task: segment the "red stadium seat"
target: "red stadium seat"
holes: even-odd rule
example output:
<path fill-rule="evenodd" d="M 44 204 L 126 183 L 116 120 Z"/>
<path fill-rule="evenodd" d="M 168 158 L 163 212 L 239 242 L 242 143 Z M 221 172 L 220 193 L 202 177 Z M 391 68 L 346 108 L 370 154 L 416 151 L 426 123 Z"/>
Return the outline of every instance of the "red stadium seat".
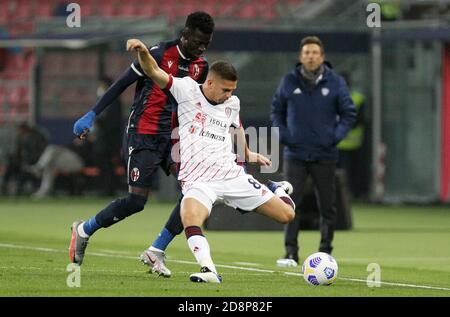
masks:
<path fill-rule="evenodd" d="M 255 18 L 259 16 L 259 4 L 254 2 L 248 2 L 250 3 L 245 3 L 240 9 L 240 10 L 233 15 L 236 17 L 247 19 L 250 19 Z"/>
<path fill-rule="evenodd" d="M 217 12 L 217 16 L 222 17 L 226 17 L 230 16 L 235 13 L 238 9 L 239 0 L 222 0 L 220 1 L 213 1 L 218 5 Z"/>
<path fill-rule="evenodd" d="M 21 92 L 19 88 L 20 87 L 11 87 L 11 88 L 7 97 L 8 99 L 8 103 L 14 106 L 18 105 L 20 103 L 21 97 Z"/>
<path fill-rule="evenodd" d="M 37 16 L 39 18 L 44 18 L 49 17 L 53 15 L 53 6 L 52 2 L 48 1 L 41 1 L 43 2 L 35 3 L 35 10 L 34 8 L 35 16 Z"/>
<path fill-rule="evenodd" d="M 2 105 L 6 103 L 6 91 L 5 87 L 1 86 L 0 87 L 0 105 Z"/>
<path fill-rule="evenodd" d="M 135 16 L 137 13 L 137 7 L 135 3 L 136 2 L 126 2 L 122 4 L 121 4 L 118 9 L 118 15 L 121 16 Z"/>
<path fill-rule="evenodd" d="M 76 3 L 78 3 L 80 5 L 81 11 L 81 16 L 94 16 L 99 14 L 97 8 L 96 3 L 95 1 L 87 0 L 77 0 L 73 2 Z"/>
<path fill-rule="evenodd" d="M 118 13 L 117 3 L 114 1 L 102 1 L 100 4 L 98 11 L 99 15 L 107 17 L 112 17 L 117 15 Z"/>
<path fill-rule="evenodd" d="M 16 4 L 16 9 L 13 14 L 14 14 L 14 19 L 17 20 L 23 20 L 29 18 L 31 18 L 33 14 L 33 6 L 32 1 L 27 0 L 23 0 L 21 1 L 17 1 Z"/>
<path fill-rule="evenodd" d="M 216 17 L 219 13 L 218 8 L 218 1 L 210 1 L 212 2 L 207 2 L 200 5 L 199 4 L 199 9 L 204 11 L 211 15 L 212 17 Z"/>
<path fill-rule="evenodd" d="M 151 3 L 144 3 L 138 7 L 136 14 L 137 16 L 141 16 L 150 17 L 158 15 L 159 11 L 157 6 Z"/>
<path fill-rule="evenodd" d="M 6 11 L 3 11 L 3 8 L 0 7 L 0 26 L 2 26 L 8 24 L 8 15 Z"/>

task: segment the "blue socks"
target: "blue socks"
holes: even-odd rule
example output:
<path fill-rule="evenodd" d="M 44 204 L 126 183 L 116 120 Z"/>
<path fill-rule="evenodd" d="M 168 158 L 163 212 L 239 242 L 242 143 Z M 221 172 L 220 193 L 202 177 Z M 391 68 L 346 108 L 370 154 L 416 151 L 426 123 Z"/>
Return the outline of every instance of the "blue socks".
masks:
<path fill-rule="evenodd" d="M 163 228 L 159 234 L 156 240 L 152 243 L 152 247 L 156 248 L 160 250 L 164 251 L 173 239 L 176 236 L 171 233 L 165 228 Z"/>
<path fill-rule="evenodd" d="M 94 233 L 99 229 L 102 227 L 96 222 L 95 216 L 94 216 L 84 223 L 83 228 L 84 232 L 88 235 L 90 236 Z"/>

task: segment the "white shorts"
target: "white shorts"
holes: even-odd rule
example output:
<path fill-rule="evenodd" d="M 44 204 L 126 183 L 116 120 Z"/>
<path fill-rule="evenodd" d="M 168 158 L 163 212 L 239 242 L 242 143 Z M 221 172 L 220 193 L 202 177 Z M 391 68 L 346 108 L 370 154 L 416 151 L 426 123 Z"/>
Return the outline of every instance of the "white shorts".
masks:
<path fill-rule="evenodd" d="M 219 201 L 233 208 L 244 211 L 251 211 L 259 207 L 273 197 L 274 195 L 265 185 L 260 183 L 250 175 L 246 174 L 235 178 L 208 182 L 191 182 L 184 183 L 182 187 L 183 199 L 190 198 L 194 198 L 203 204 L 208 210 L 210 213 L 214 203 Z"/>

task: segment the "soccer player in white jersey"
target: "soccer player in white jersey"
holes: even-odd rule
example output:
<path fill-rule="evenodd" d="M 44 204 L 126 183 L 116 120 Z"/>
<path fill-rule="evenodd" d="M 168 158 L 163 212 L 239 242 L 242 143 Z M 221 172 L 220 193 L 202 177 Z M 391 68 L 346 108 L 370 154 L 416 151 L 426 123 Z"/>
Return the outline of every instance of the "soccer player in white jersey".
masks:
<path fill-rule="evenodd" d="M 138 52 L 139 62 L 146 75 L 152 79 L 160 88 L 169 90 L 178 104 L 178 115 L 180 142 L 180 169 L 178 178 L 182 186 L 183 199 L 181 205 L 181 217 L 189 247 L 201 267 L 201 271 L 190 276 L 192 282 L 202 282 L 221 283 L 223 278 L 218 274 L 211 257 L 209 245 L 200 228 L 209 215 L 213 204 L 219 200 L 234 208 L 246 211 L 254 211 L 269 217 L 280 223 L 287 223 L 293 219 L 295 206 L 288 194 L 279 186 L 268 187 L 260 183 L 250 175 L 245 173 L 243 167 L 236 164 L 236 155 L 232 153 L 232 144 L 230 129 L 234 126 L 238 135 L 238 142 L 245 142 L 244 130 L 240 126 L 239 117 L 240 103 L 238 97 L 231 95 L 237 86 L 237 74 L 232 64 L 224 61 L 212 63 L 205 84 L 199 85 L 189 77 L 179 78 L 173 77 L 160 68 L 143 43 L 135 38 L 127 41 L 127 50 L 134 50 Z M 244 149 L 246 145 L 238 144 L 238 148 Z"/>

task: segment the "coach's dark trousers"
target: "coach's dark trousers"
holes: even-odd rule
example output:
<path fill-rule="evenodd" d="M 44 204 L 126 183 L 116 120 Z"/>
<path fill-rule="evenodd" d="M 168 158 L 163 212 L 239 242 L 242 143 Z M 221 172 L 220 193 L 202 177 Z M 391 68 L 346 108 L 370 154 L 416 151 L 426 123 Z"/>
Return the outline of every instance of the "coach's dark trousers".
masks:
<path fill-rule="evenodd" d="M 322 252 L 331 253 L 336 220 L 335 197 L 335 175 L 336 163 L 332 161 L 321 161 L 309 162 L 298 160 L 290 160 L 285 160 L 285 172 L 287 180 L 293 185 L 294 191 L 292 197 L 296 205 L 296 215 L 293 221 L 287 224 L 285 228 L 285 245 L 287 254 L 297 255 L 299 250 L 298 241 L 298 236 L 301 218 L 301 211 L 299 207 L 305 193 L 304 189 L 308 174 L 312 177 L 316 199 L 320 214 L 320 225 L 321 239 L 319 249 Z"/>

